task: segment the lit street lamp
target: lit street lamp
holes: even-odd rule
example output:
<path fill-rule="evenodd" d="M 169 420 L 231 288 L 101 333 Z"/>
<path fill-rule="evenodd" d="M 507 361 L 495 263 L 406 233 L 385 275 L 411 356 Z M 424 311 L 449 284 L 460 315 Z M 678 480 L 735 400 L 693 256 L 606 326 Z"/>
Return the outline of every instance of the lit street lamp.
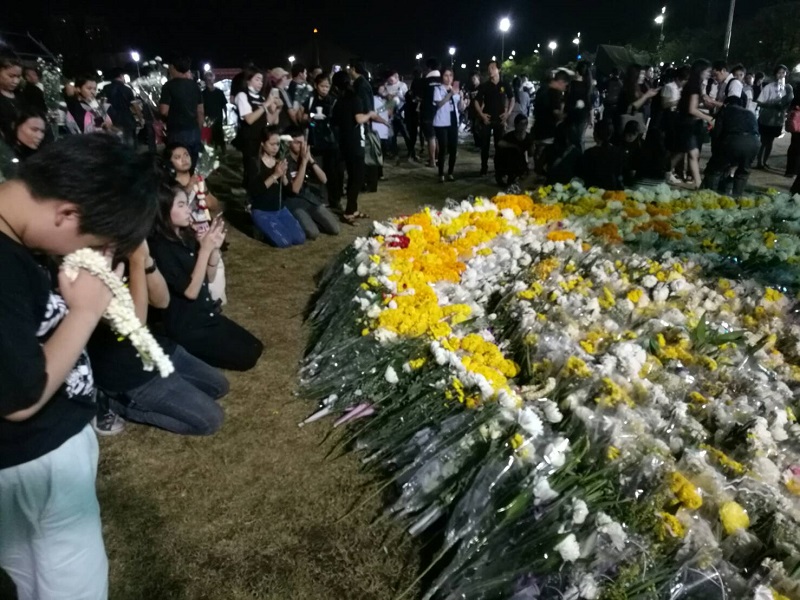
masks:
<path fill-rule="evenodd" d="M 211 70 L 211 66 L 209 63 L 205 63 L 203 69 L 204 73 L 206 73 L 210 71 Z"/>
<path fill-rule="evenodd" d="M 504 45 L 505 37 L 506 33 L 510 30 L 511 24 L 510 20 L 506 17 L 502 17 L 499 23 L 499 29 L 501 32 L 501 56 L 505 54 L 504 49 Z"/>
<path fill-rule="evenodd" d="M 661 14 L 657 15 L 657 17 L 653 21 L 660 26 L 660 34 L 658 48 L 658 52 L 660 56 L 660 54 L 665 40 L 664 33 L 664 28 L 666 7 L 667 6 L 663 6 L 661 10 Z"/>
<path fill-rule="evenodd" d="M 415 58 L 417 62 L 417 67 L 421 66 L 421 61 L 423 57 L 423 54 L 420 52 L 415 55 Z"/>
<path fill-rule="evenodd" d="M 456 48 L 454 47 L 449 47 L 449 48 L 448 52 L 451 58 L 451 67 L 455 66 L 454 65 L 454 57 L 456 52 Z"/>
<path fill-rule="evenodd" d="M 137 77 L 140 77 L 140 73 L 139 62 L 141 57 L 140 56 L 139 52 L 135 51 L 131 51 L 130 55 L 132 60 L 136 63 L 137 73 Z"/>
<path fill-rule="evenodd" d="M 558 45 L 556 41 L 553 41 L 549 42 L 548 47 L 550 49 L 552 58 L 554 55 L 555 50 L 557 49 Z"/>
<path fill-rule="evenodd" d="M 288 58 L 288 60 L 290 64 L 292 67 L 296 59 L 294 55 L 290 55 Z"/>
<path fill-rule="evenodd" d="M 573 39 L 572 43 L 576 45 L 577 47 L 577 55 L 580 56 L 580 44 L 581 40 L 580 37 L 580 32 L 578 32 L 577 37 Z"/>

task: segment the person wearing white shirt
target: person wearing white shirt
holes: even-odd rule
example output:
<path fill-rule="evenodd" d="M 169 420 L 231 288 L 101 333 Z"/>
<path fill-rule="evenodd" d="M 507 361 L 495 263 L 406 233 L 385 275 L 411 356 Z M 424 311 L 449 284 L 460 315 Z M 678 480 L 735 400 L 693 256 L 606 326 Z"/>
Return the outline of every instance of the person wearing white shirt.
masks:
<path fill-rule="evenodd" d="M 728 70 L 727 64 L 723 61 L 715 61 L 712 66 L 712 78 L 716 83 L 716 93 L 712 96 L 705 98 L 705 103 L 708 108 L 712 109 L 712 112 L 717 112 L 724 106 L 726 98 L 733 96 L 741 98 L 743 94 L 743 85 L 741 81 L 735 78 L 733 73 Z"/>
<path fill-rule="evenodd" d="M 399 155 L 397 139 L 399 135 L 403 137 L 410 158 L 414 149 L 410 141 L 403 115 L 406 94 L 408 93 L 408 85 L 402 80 L 397 72 L 392 72 L 378 92 L 384 98 L 392 111 L 392 123 L 391 121 L 392 133 L 390 144 L 391 151 L 395 155 Z"/>
<path fill-rule="evenodd" d="M 448 68 L 442 72 L 442 82 L 434 89 L 433 100 L 436 110 L 434 116 L 433 125 L 438 147 L 438 167 L 440 184 L 445 181 L 444 170 L 444 155 L 448 155 L 448 168 L 447 181 L 454 181 L 453 173 L 456 161 L 458 139 L 459 117 L 462 102 L 461 96 L 453 86 L 454 75 L 453 70 Z"/>
<path fill-rule="evenodd" d="M 234 96 L 234 101 L 239 117 L 239 128 L 234 144 L 242 153 L 243 167 L 243 186 L 246 190 L 250 184 L 250 180 L 254 175 L 257 164 L 261 142 L 261 133 L 267 125 L 277 123 L 278 116 L 275 96 L 271 95 L 269 99 L 265 99 L 261 92 L 264 84 L 263 72 L 251 65 L 244 69 L 242 78 L 243 88 Z"/>
<path fill-rule="evenodd" d="M 760 109 L 758 118 L 761 141 L 761 147 L 757 156 L 757 168 L 764 170 L 768 168 L 768 163 L 771 153 L 774 139 L 781 135 L 786 118 L 788 109 L 792 102 L 794 95 L 792 86 L 785 82 L 788 71 L 788 67 L 779 64 L 774 71 L 774 81 L 763 87 L 757 101 Z"/>

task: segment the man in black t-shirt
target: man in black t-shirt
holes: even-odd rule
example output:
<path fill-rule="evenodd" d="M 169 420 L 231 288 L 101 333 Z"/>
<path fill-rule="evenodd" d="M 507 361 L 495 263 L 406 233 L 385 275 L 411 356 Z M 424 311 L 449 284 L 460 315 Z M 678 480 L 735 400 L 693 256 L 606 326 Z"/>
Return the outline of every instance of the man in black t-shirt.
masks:
<path fill-rule="evenodd" d="M 171 78 L 162 88 L 162 93 L 159 105 L 159 110 L 167 125 L 167 144 L 179 143 L 187 146 L 191 156 L 193 166 L 197 164 L 197 159 L 201 149 L 201 139 L 200 130 L 203 125 L 205 116 L 202 98 L 199 88 L 194 80 L 190 69 L 191 63 L 188 58 L 182 57 L 172 61 L 169 68 Z"/>
<path fill-rule="evenodd" d="M 43 255 L 64 256 L 84 247 L 113 248 L 124 254 L 139 246 L 150 229 L 157 210 L 158 179 L 149 156 L 140 156 L 112 135 L 69 136 L 40 150 L 21 165 L 17 177 L 0 186 L 0 328 L 0 566 L 14 580 L 19 598 L 105 598 L 108 592 L 108 569 L 95 486 L 98 458 L 97 440 L 89 422 L 95 414 L 93 374 L 83 347 L 111 300 L 111 290 L 98 278 L 81 269 L 74 281 L 61 271 L 56 278 L 40 261 Z"/>
<path fill-rule="evenodd" d="M 123 132 L 123 139 L 131 145 L 135 145 L 136 121 L 133 110 L 140 110 L 134 103 L 135 97 L 132 89 L 125 84 L 123 69 L 115 68 L 110 73 L 111 82 L 103 91 L 109 105 L 108 114 L 113 124 Z"/>
<path fill-rule="evenodd" d="M 477 116 L 476 125 L 479 131 L 477 135 L 480 141 L 481 157 L 481 175 L 487 175 L 491 140 L 493 135 L 495 148 L 504 134 L 506 122 L 509 114 L 513 109 L 514 103 L 511 87 L 502 81 L 498 63 L 492 60 L 488 66 L 489 80 L 479 86 L 474 103 Z"/>
<path fill-rule="evenodd" d="M 224 154 L 226 147 L 223 126 L 225 122 L 225 115 L 227 104 L 224 92 L 214 86 L 215 80 L 215 75 L 213 71 L 209 70 L 204 74 L 205 88 L 202 92 L 202 97 L 204 109 L 204 115 L 212 120 L 211 133 L 212 131 L 212 144 L 214 148 L 219 148 Z"/>
<path fill-rule="evenodd" d="M 534 115 L 534 122 L 532 130 L 533 137 L 536 147 L 534 155 L 536 171 L 540 174 L 544 173 L 546 169 L 544 162 L 547 149 L 554 144 L 558 125 L 565 117 L 564 100 L 564 94 L 570 78 L 566 71 L 560 70 L 551 77 L 546 87 L 542 87 L 537 91 L 533 109 Z"/>

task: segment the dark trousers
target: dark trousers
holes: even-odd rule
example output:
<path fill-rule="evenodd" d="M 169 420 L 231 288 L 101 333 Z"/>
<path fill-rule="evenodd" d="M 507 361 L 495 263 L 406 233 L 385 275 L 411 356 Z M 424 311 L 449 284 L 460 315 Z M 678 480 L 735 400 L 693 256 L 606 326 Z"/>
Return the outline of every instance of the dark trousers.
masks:
<path fill-rule="evenodd" d="M 393 134 L 391 140 L 391 150 L 394 155 L 399 156 L 398 135 L 404 139 L 409 159 L 413 156 L 415 151 L 414 144 L 416 140 L 413 143 L 410 139 L 409 133 L 406 127 L 405 121 L 401 118 L 395 117 L 392 121 Z"/>
<path fill-rule="evenodd" d="M 338 149 L 324 150 L 316 159 L 321 165 L 327 179 L 326 187 L 328 206 L 335 209 L 340 209 L 341 197 L 342 197 L 344 178 L 344 165 L 340 159 Z"/>
<path fill-rule="evenodd" d="M 527 169 L 527 164 L 525 158 L 525 153 L 516 148 L 497 148 L 495 159 L 495 175 L 496 179 L 501 180 L 507 176 L 509 186 L 524 175 Z"/>
<path fill-rule="evenodd" d="M 363 155 L 345 153 L 343 158 L 347 174 L 347 202 L 345 210 L 345 214 L 351 215 L 358 211 L 358 196 L 364 184 L 365 179 L 366 167 Z"/>
<path fill-rule="evenodd" d="M 175 336 L 175 340 L 191 354 L 208 364 L 218 368 L 239 371 L 247 371 L 253 367 L 262 353 L 264 348 L 262 342 L 241 326 L 224 316 L 218 315 L 216 319 L 216 324 L 211 326 L 192 329 Z"/>
<path fill-rule="evenodd" d="M 444 157 L 447 153 L 448 161 L 448 175 L 453 174 L 457 156 L 458 138 L 458 128 L 456 124 L 446 127 L 435 127 L 434 129 L 438 147 L 438 168 L 439 176 L 443 176 L 444 172 Z"/>
<path fill-rule="evenodd" d="M 787 154 L 787 159 L 786 176 L 800 175 L 800 133 L 791 133 L 791 142 Z"/>
<path fill-rule="evenodd" d="M 505 132 L 505 128 L 501 122 L 494 120 L 488 125 L 480 121 L 478 122 L 479 130 L 478 135 L 480 140 L 481 162 L 481 170 L 484 171 L 488 170 L 488 165 L 491 141 L 494 136 L 494 142 L 495 150 L 497 149 L 497 145 Z"/>
<path fill-rule="evenodd" d="M 257 175 L 259 166 L 259 157 L 260 141 L 257 139 L 242 139 L 241 146 L 243 169 L 242 187 L 248 189 L 253 177 Z"/>
<path fill-rule="evenodd" d="M 759 150 L 759 137 L 752 135 L 731 135 L 724 138 L 712 147 L 712 155 L 706 168 L 704 186 L 715 191 L 719 189 L 720 182 L 730 168 L 736 167 L 733 184 L 732 195 L 737 198 L 743 194 L 750 172 L 750 167 Z"/>
<path fill-rule="evenodd" d="M 419 134 L 419 121 L 415 118 L 407 118 L 405 123 L 408 136 L 409 158 L 416 158 L 416 144 Z"/>
<path fill-rule="evenodd" d="M 180 131 L 171 132 L 167 131 L 167 145 L 174 144 L 180 144 L 186 146 L 191 158 L 193 167 L 197 165 L 197 161 L 202 147 L 201 136 L 199 126 L 198 128 Z"/>
<path fill-rule="evenodd" d="M 179 347 L 169 356 L 176 370 L 166 378 L 155 376 L 146 383 L 120 395 L 111 395 L 110 404 L 113 411 L 127 420 L 150 425 L 179 434 L 188 435 L 211 435 L 222 426 L 224 412 L 216 401 L 228 393 L 229 385 L 223 374 Z"/>

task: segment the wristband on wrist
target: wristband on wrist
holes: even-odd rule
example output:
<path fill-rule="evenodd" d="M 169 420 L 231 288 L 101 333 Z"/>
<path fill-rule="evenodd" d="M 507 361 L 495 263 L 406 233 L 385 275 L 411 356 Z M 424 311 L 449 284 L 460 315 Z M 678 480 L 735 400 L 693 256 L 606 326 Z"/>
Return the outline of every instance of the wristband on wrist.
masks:
<path fill-rule="evenodd" d="M 157 269 L 157 266 L 154 260 L 153 261 L 151 265 L 152 266 L 146 267 L 143 272 L 147 275 L 153 274 Z"/>

